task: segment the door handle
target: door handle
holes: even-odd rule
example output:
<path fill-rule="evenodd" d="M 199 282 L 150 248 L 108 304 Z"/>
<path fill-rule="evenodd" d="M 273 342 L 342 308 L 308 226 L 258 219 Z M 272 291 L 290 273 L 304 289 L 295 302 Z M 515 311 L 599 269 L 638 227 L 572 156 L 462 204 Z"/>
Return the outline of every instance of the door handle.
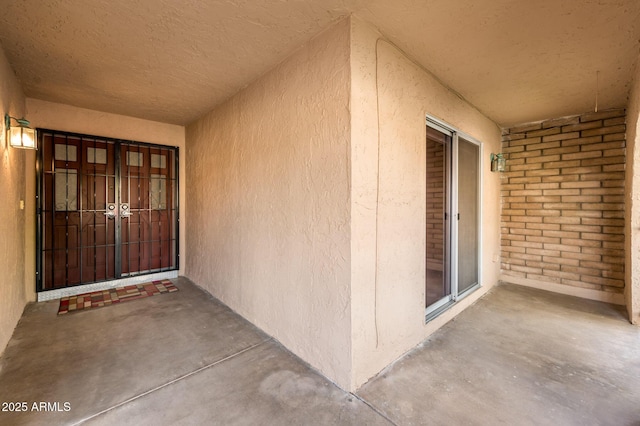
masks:
<path fill-rule="evenodd" d="M 107 217 L 107 218 L 111 220 L 115 219 L 116 215 L 115 210 L 116 207 L 115 204 L 109 204 L 108 207 L 108 211 L 103 214 Z"/>
<path fill-rule="evenodd" d="M 127 203 L 122 203 L 120 206 L 120 217 L 123 218 L 127 218 L 131 216 L 132 214 L 129 208 L 129 204 Z"/>

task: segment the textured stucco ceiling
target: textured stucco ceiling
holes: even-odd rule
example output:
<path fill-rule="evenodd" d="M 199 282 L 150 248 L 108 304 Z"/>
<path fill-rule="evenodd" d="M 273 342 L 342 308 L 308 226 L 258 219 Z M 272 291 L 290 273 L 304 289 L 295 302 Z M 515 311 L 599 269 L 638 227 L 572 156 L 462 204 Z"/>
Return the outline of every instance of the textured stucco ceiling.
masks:
<path fill-rule="evenodd" d="M 604 109 L 625 106 L 640 45 L 640 0 L 430 0 L 210 0 L 10 0 L 4 2 L 0 16 L 0 42 L 26 93 L 30 97 L 175 124 L 188 124 L 260 76 L 324 28 L 351 12 L 370 22 L 411 57 L 499 124 L 505 125 L 583 112 L 595 107 L 596 74 L 599 70 L 599 108 Z"/>

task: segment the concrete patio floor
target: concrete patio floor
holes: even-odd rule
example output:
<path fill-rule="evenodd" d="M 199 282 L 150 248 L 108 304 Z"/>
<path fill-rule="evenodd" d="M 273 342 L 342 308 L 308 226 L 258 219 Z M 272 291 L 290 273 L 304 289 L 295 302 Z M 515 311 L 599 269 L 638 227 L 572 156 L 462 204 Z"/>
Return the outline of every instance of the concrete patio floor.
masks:
<path fill-rule="evenodd" d="M 183 277 L 175 280 L 179 292 L 57 317 L 57 301 L 28 305 L 0 361 L 0 403 L 27 403 L 27 412 L 0 411 L 0 425 L 104 424 L 165 425 L 182 424 L 408 425 L 437 424 L 583 425 L 588 424 L 640 425 L 640 328 L 629 324 L 621 307 L 510 285 L 501 285 L 353 394 L 343 391 L 255 327 Z M 36 411 L 42 401 L 59 411 Z"/>

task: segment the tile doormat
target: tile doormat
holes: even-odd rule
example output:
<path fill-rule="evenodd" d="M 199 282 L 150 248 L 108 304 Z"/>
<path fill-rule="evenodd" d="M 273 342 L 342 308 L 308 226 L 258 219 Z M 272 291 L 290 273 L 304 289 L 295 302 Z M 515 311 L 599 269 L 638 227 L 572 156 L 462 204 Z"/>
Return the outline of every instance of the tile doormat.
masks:
<path fill-rule="evenodd" d="M 178 289 L 170 280 L 166 279 L 160 281 L 156 281 L 140 284 L 110 289 L 61 298 L 58 314 L 59 315 L 85 310 L 92 308 L 107 306 L 160 294 L 178 291 Z"/>

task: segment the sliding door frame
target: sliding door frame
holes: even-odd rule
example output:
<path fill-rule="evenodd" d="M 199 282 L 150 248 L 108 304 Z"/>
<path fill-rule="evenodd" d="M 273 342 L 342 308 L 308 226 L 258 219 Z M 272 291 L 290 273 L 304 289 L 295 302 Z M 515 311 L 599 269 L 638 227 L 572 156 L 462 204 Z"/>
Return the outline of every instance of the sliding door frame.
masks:
<path fill-rule="evenodd" d="M 448 208 L 445 235 L 445 255 L 449 260 L 445 264 L 444 279 L 449 280 L 450 294 L 435 302 L 425 308 L 425 322 L 430 321 L 473 292 L 481 286 L 482 266 L 482 243 L 483 239 L 482 230 L 483 180 L 482 176 L 483 166 L 483 143 L 446 123 L 430 116 L 426 116 L 426 126 L 431 128 L 451 137 L 450 155 L 447 155 L 447 173 L 445 187 L 447 201 L 445 209 Z M 458 268 L 460 260 L 458 254 L 459 220 L 458 191 L 459 138 L 478 146 L 478 170 L 477 183 L 478 187 L 477 212 L 477 238 L 478 244 L 477 251 L 478 281 L 462 292 L 458 293 Z M 425 246 L 425 259 L 426 257 L 426 244 Z"/>

